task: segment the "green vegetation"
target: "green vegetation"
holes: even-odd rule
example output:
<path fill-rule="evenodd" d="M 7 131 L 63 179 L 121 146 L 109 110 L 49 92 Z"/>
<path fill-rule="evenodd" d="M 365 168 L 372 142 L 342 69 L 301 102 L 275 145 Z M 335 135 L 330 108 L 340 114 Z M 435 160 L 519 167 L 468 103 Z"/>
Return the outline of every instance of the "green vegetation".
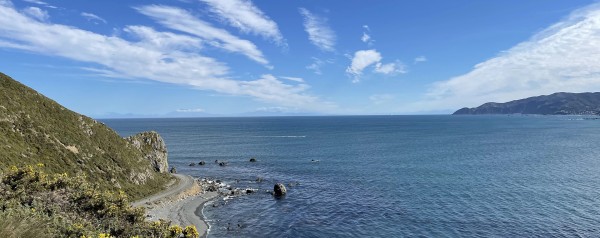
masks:
<path fill-rule="evenodd" d="M 92 119 L 69 110 L 55 102 L 5 75 L 0 72 L 0 237 L 188 237 L 199 237 L 195 227 L 170 226 L 170 221 L 146 222 L 143 208 L 132 208 L 129 202 L 130 198 L 140 198 L 163 189 L 172 176 L 166 172 L 166 149 L 161 137 L 153 132 L 143 133 L 125 140 L 105 125 Z"/>
<path fill-rule="evenodd" d="M 23 166 L 41 163 L 45 165 L 42 170 L 48 173 L 65 173 L 70 176 L 84 175 L 85 180 L 92 182 L 101 189 L 110 191 L 123 190 L 132 198 L 139 198 L 162 189 L 164 184 L 171 178 L 168 174 L 158 173 L 143 155 L 144 153 L 103 124 L 92 119 L 69 110 L 55 102 L 5 75 L 0 72 L 0 172 L 6 172 L 12 166 Z"/>
<path fill-rule="evenodd" d="M 29 166 L 22 168 L 13 167 L 3 176 L 0 182 L 0 237 L 146 237 L 183 237 L 198 238 L 198 232 L 194 226 L 189 226 L 184 229 L 178 226 L 170 226 L 170 223 L 164 221 L 152 222 L 145 221 L 143 208 L 134 208 L 129 205 L 128 197 L 123 191 L 113 192 L 100 190 L 96 185 L 86 182 L 85 174 L 72 177 L 65 174 L 48 174 L 42 171 L 44 165 L 40 164 L 35 167 Z"/>

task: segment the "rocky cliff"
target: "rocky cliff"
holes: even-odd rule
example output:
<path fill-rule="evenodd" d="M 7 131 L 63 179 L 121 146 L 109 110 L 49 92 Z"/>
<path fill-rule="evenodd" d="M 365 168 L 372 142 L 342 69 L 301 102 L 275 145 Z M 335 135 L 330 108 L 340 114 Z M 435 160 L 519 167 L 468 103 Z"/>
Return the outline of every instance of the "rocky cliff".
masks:
<path fill-rule="evenodd" d="M 600 92 L 590 93 L 566 93 L 563 92 L 533 97 L 501 103 L 489 102 L 475 108 L 463 108 L 453 113 L 453 115 L 476 114 L 531 114 L 554 115 L 596 115 L 600 114 Z"/>
<path fill-rule="evenodd" d="M 43 95 L 5 75 L 0 72 L 0 173 L 7 170 L 12 166 L 43 165 L 43 170 L 52 173 L 65 173 L 69 175 L 85 175 L 87 179 L 105 189 L 122 189 L 134 198 L 146 195 L 160 189 L 171 176 L 163 172 L 167 171 L 167 151 L 163 140 L 156 132 L 147 132 L 125 139 L 102 123 L 69 110 Z"/>

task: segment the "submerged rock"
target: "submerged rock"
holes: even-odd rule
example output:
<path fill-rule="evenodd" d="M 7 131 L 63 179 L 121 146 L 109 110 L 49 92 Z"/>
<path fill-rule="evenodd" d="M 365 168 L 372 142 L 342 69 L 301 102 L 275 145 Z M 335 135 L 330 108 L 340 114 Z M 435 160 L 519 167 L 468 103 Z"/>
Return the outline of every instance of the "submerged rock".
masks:
<path fill-rule="evenodd" d="M 274 188 L 273 195 L 278 196 L 282 196 L 286 194 L 287 192 L 287 190 L 285 186 L 281 183 L 278 183 L 274 185 Z"/>
<path fill-rule="evenodd" d="M 193 163 L 190 163 L 189 166 L 195 166 L 197 164 Z"/>
<path fill-rule="evenodd" d="M 250 159 L 249 162 L 257 162 L 256 157 L 255 159 L 254 157 Z"/>
<path fill-rule="evenodd" d="M 197 164 L 200 165 L 204 165 L 207 163 L 205 161 L 201 161 Z"/>
<path fill-rule="evenodd" d="M 218 163 L 220 167 L 221 166 L 225 166 L 229 163 L 225 161 L 222 161 Z"/>

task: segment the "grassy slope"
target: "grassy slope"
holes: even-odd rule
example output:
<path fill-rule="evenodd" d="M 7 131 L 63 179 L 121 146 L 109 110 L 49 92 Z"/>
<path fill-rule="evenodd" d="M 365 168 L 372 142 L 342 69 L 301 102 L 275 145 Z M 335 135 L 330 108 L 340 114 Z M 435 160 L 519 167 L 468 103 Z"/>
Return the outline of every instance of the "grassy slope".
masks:
<path fill-rule="evenodd" d="M 0 72 L 0 172 L 5 172 L 12 166 L 35 165 L 39 163 L 44 164 L 44 171 L 52 173 L 66 173 L 71 176 L 78 175 L 85 175 L 88 181 L 92 181 L 103 189 L 115 190 L 120 188 L 133 198 L 139 198 L 161 189 L 170 176 L 154 172 L 148 161 L 144 160 L 140 151 L 130 145 L 110 128 L 92 119 L 69 110 L 55 102 L 5 75 Z"/>

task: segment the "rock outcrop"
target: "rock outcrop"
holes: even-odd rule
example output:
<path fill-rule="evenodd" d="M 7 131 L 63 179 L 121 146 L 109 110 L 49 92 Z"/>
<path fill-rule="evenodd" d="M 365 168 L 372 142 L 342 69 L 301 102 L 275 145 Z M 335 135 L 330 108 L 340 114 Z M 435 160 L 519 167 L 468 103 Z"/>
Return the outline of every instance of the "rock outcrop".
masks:
<path fill-rule="evenodd" d="M 150 131 L 137 134 L 126 138 L 128 142 L 140 151 L 145 159 L 148 161 L 157 172 L 164 173 L 168 172 L 168 153 L 163 139 L 156 131 Z"/>
<path fill-rule="evenodd" d="M 282 196 L 286 194 L 287 192 L 287 190 L 285 186 L 281 183 L 278 183 L 274 185 L 274 191 L 273 195 L 278 196 Z"/>

